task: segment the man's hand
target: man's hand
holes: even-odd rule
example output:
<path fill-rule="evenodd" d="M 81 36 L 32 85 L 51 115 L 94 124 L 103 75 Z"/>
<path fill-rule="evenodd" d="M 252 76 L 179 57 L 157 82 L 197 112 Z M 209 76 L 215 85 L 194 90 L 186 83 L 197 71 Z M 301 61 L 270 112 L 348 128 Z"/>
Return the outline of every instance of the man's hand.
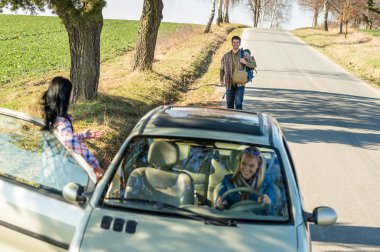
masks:
<path fill-rule="evenodd" d="M 247 64 L 247 62 L 244 58 L 240 58 L 240 63 L 245 64 L 243 65 Z"/>

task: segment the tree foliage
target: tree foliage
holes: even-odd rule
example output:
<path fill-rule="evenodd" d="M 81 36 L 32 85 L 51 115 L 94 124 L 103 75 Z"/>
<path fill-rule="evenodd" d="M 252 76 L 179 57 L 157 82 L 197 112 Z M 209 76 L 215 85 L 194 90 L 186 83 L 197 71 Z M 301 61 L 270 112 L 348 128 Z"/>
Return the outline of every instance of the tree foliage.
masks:
<path fill-rule="evenodd" d="M 354 21 L 358 23 L 359 23 L 362 16 L 362 13 L 366 6 L 366 0 L 329 0 L 329 5 L 330 5 L 333 12 L 334 12 L 341 24 L 340 32 L 342 33 L 342 24 L 346 25 L 345 26 L 345 37 L 347 36 L 348 30 L 348 26 L 349 22 Z"/>
<path fill-rule="evenodd" d="M 376 5 L 375 1 L 371 0 L 368 0 L 367 3 L 366 11 L 363 12 L 362 17 L 363 15 L 363 20 L 366 24 L 366 28 L 372 29 L 373 25 L 375 25 L 380 26 L 380 5 L 378 0 L 377 2 L 379 3 Z"/>

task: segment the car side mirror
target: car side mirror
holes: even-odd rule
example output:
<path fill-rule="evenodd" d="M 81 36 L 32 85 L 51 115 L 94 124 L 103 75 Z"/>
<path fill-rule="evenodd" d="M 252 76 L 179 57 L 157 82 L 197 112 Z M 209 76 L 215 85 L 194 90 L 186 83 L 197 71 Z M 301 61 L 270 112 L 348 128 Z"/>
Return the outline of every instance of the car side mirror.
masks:
<path fill-rule="evenodd" d="M 314 209 L 312 215 L 307 218 L 308 223 L 309 222 L 312 222 L 318 225 L 322 226 L 326 226 L 331 225 L 336 223 L 337 217 L 335 210 L 329 207 L 318 207 Z"/>
<path fill-rule="evenodd" d="M 86 197 L 84 195 L 83 197 L 84 187 L 76 183 L 71 182 L 64 186 L 63 191 L 63 195 L 64 199 L 70 202 L 75 203 L 83 203 L 86 201 Z"/>

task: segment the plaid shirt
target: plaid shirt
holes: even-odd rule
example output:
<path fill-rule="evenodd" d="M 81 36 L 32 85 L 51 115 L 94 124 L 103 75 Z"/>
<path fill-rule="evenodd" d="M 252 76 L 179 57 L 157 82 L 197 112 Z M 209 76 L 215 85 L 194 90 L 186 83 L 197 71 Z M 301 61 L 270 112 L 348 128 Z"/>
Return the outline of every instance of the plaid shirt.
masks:
<path fill-rule="evenodd" d="M 238 69 L 242 70 L 244 69 L 244 65 L 240 63 L 240 52 L 240 48 L 237 53 L 239 60 L 236 62 L 233 61 L 233 51 L 231 50 L 224 54 L 221 60 L 220 73 L 220 81 L 223 82 L 226 89 L 230 89 L 234 83 L 233 84 L 232 77 L 233 71 L 234 69 Z M 256 68 L 256 62 L 253 56 L 249 57 L 251 58 L 245 58 L 248 63 L 247 66 L 251 68 Z M 236 65 L 233 64 L 235 63 Z"/>
<path fill-rule="evenodd" d="M 71 122 L 67 118 L 61 117 L 57 117 L 54 126 L 54 132 L 59 136 L 61 140 L 67 148 L 81 155 L 88 163 L 90 165 L 94 168 L 101 168 L 99 162 L 82 143 L 82 140 L 85 140 L 87 138 L 85 134 L 81 133 L 78 134 L 73 132 Z"/>

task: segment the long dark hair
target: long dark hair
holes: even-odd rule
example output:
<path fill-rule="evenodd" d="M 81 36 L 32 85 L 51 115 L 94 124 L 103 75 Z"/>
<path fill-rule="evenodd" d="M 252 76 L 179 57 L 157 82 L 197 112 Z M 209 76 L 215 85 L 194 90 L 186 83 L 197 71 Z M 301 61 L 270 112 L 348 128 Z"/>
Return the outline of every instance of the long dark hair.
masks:
<path fill-rule="evenodd" d="M 42 98 L 43 112 L 44 120 L 45 126 L 44 124 L 43 130 L 52 130 L 57 117 L 58 116 L 64 117 L 70 120 L 67 113 L 70 101 L 70 98 L 72 90 L 72 84 L 70 80 L 66 78 L 58 76 L 52 79 L 51 83 L 50 83 L 47 91 L 43 94 Z"/>

